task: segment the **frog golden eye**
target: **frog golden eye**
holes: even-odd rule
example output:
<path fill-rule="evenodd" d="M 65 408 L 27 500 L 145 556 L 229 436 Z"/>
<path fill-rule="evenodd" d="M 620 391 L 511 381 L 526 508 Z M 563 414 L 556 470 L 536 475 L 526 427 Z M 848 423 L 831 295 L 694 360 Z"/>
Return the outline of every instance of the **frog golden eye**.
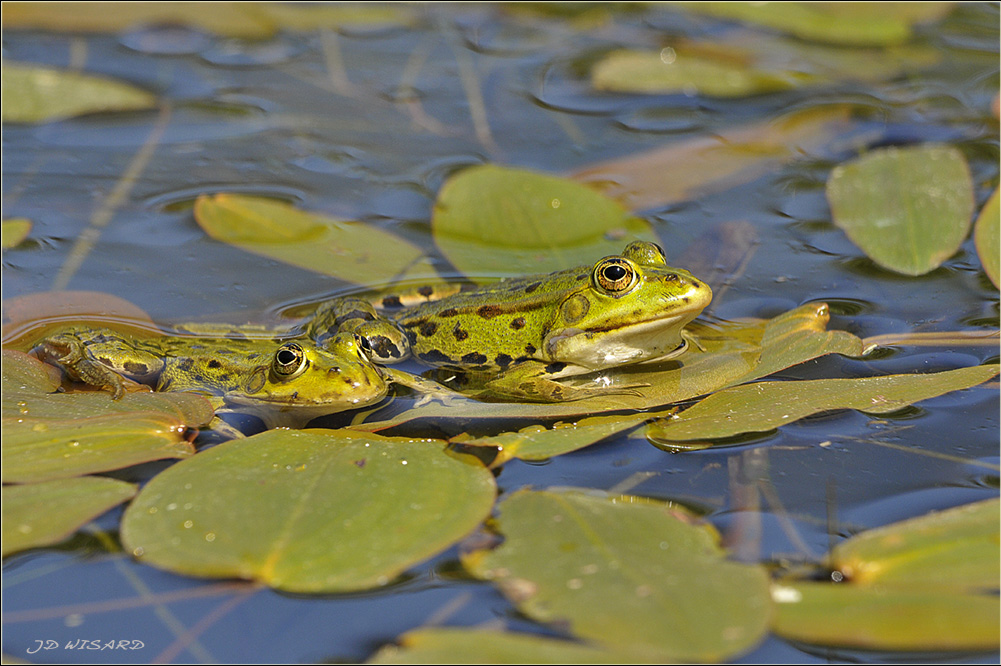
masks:
<path fill-rule="evenodd" d="M 595 285 L 607 292 L 614 294 L 620 294 L 631 289 L 636 282 L 636 274 L 632 266 L 625 260 L 616 257 L 612 257 L 599 262 L 594 269 L 593 278 Z"/>
<path fill-rule="evenodd" d="M 302 348 L 297 344 L 293 343 L 286 343 L 279 348 L 274 357 L 273 364 L 273 368 L 276 374 L 282 377 L 287 377 L 296 374 L 306 367 L 308 363 Z"/>

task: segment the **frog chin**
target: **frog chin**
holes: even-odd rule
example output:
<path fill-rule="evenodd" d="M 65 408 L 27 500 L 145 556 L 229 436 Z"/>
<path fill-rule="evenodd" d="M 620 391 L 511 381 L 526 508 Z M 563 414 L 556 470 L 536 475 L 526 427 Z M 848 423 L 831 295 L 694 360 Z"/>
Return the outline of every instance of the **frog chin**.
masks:
<path fill-rule="evenodd" d="M 675 357 L 685 351 L 687 344 L 681 334 L 682 328 L 698 314 L 687 312 L 680 314 L 621 327 L 613 331 L 603 332 L 596 339 L 595 334 L 579 329 L 567 329 L 547 340 L 546 349 L 551 359 L 570 364 L 567 369 L 577 367 L 576 372 L 566 372 L 562 374 L 577 374 L 653 360 L 664 360 Z"/>
<path fill-rule="evenodd" d="M 284 395 L 248 395 L 240 393 L 230 393 L 223 396 L 227 411 L 250 414 L 262 419 L 268 427 L 280 427 L 301 428 L 312 419 L 360 407 L 371 403 L 385 395 L 386 389 L 380 393 L 376 392 L 369 394 L 356 394 L 350 399 L 344 396 L 335 396 L 307 401 L 297 396 L 294 400 Z"/>

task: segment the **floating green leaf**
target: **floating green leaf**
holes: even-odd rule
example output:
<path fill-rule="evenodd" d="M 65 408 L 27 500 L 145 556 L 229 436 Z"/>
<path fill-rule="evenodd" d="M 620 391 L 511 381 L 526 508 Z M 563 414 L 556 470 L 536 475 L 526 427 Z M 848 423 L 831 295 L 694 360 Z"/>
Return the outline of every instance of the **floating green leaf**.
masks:
<path fill-rule="evenodd" d="M 573 402 L 545 404 L 460 402 L 446 405 L 432 404 L 404 412 L 384 421 L 352 425 L 355 429 L 376 431 L 423 418 L 432 423 L 443 418 L 524 419 L 533 424 L 542 419 L 567 419 L 613 411 L 647 409 L 686 400 L 730 386 L 752 381 L 819 356 L 834 353 L 857 356 L 862 354 L 863 346 L 859 338 L 845 331 L 826 331 L 830 315 L 826 304 L 813 303 L 802 306 L 768 321 L 736 322 L 710 325 L 695 323 L 686 329 L 699 341 L 677 360 L 611 369 L 592 378 L 575 380 L 614 388 L 621 385 L 632 386 L 628 393 L 609 393 Z M 562 433 L 546 437 L 562 438 Z"/>
<path fill-rule="evenodd" d="M 124 546 L 143 562 L 185 575 L 249 578 L 283 590 L 298 592 L 343 592 L 383 586 L 411 565 L 437 553 L 466 535 L 490 514 L 496 490 L 492 474 L 474 457 L 445 454 L 442 441 L 387 438 L 344 431 L 274 430 L 242 440 L 230 441 L 173 466 L 153 479 L 131 504 L 121 525 Z"/>
<path fill-rule="evenodd" d="M 184 437 L 187 427 L 202 427 L 213 418 L 213 409 L 204 397 L 183 393 L 130 393 L 115 402 L 107 392 L 52 393 L 60 383 L 50 374 L 51 368 L 20 352 L 3 350 L 2 441 L 2 478 L 4 483 L 25 483 L 65 478 L 121 468 L 154 460 L 185 457 L 194 453 L 194 448 Z"/>
<path fill-rule="evenodd" d="M 740 386 L 717 392 L 680 414 L 656 421 L 648 426 L 648 436 L 655 441 L 668 441 L 723 438 L 749 432 L 764 432 L 815 413 L 838 409 L 856 409 L 873 413 L 886 413 L 925 399 L 974 386 L 990 379 L 998 374 L 998 365 L 969 367 L 937 373 L 892 375 L 864 378 L 805 380 L 792 382 L 766 382 Z"/>
<path fill-rule="evenodd" d="M 657 241 L 648 223 L 633 216 L 619 204 L 587 188 L 566 179 L 513 168 L 487 165 L 467 169 L 448 180 L 442 188 L 433 210 L 432 227 L 436 242 L 444 255 L 459 269 L 473 278 L 533 274 L 592 264 L 602 256 L 620 253 L 628 242 L 639 239 Z"/>
<path fill-rule="evenodd" d="M 280 29 L 311 31 L 345 26 L 400 25 L 409 22 L 411 15 L 407 8 L 379 6 L 323 6 L 303 7 L 278 4 L 239 2 L 198 3 L 180 2 L 135 3 L 131 2 L 89 2 L 67 3 L 54 12 L 45 3 L 13 3 L 3 10 L 3 27 L 9 29 L 39 29 L 51 31 L 88 32 L 116 32 L 136 26 L 162 24 L 188 25 L 229 37 L 265 39 L 272 36 Z"/>
<path fill-rule="evenodd" d="M 999 204 L 999 190 L 996 188 L 979 215 L 975 225 L 974 237 L 978 255 L 985 272 L 996 287 L 1001 286 L 1001 242 L 1001 214 Z"/>
<path fill-rule="evenodd" d="M 466 446 L 487 447 L 495 447 L 499 450 L 490 467 L 499 466 L 514 458 L 534 461 L 543 460 L 583 448 L 636 426 L 652 417 L 651 413 L 640 416 L 616 416 L 587 418 L 575 423 L 557 425 L 551 429 L 536 425 L 528 427 L 516 432 L 508 432 L 496 436 L 471 439 L 453 439 L 452 441 Z"/>
<path fill-rule="evenodd" d="M 934 269 L 956 252 L 968 234 L 974 205 L 972 178 L 963 154 L 951 146 L 927 144 L 915 147 L 879 149 L 833 170 L 827 184 L 827 196 L 835 222 L 868 257 L 885 268 L 908 275 L 921 275 Z"/>
<path fill-rule="evenodd" d="M 400 645 L 384 647 L 365 663 L 382 664 L 433 664 L 456 663 L 511 664 L 521 663 L 552 664 L 611 664 L 656 662 L 656 659 L 644 659 L 642 655 L 593 647 L 585 644 L 530 634 L 514 633 L 479 629 L 431 628 L 408 632 L 399 638 Z"/>
<path fill-rule="evenodd" d="M 886 45 L 903 43 L 911 37 L 913 24 L 936 20 L 951 11 L 954 3 L 929 2 L 913 3 L 882 3 L 872 2 L 850 3 L 808 3 L 794 2 L 770 3 L 702 2 L 685 2 L 672 5 L 695 12 L 753 23 L 783 31 L 804 39 L 847 45 Z"/>
<path fill-rule="evenodd" d="M 594 65 L 591 78 L 592 86 L 598 90 L 618 92 L 655 93 L 685 92 L 717 97 L 738 97 L 790 89 L 810 81 L 812 77 L 800 75 L 793 71 L 767 70 L 726 59 L 717 59 L 697 54 L 678 53 L 673 49 L 665 49 L 659 52 L 620 50 L 608 54 Z"/>
<path fill-rule="evenodd" d="M 35 123 L 61 119 L 88 113 L 112 111 L 128 111 L 154 108 L 157 98 L 150 93 L 125 83 L 106 78 L 24 64 L 5 62 L 0 67 L 0 86 L 2 90 L 2 118 L 4 122 L 23 123 Z"/>
<path fill-rule="evenodd" d="M 0 234 L 0 247 L 6 249 L 14 247 L 20 244 L 27 236 L 31 230 L 32 224 L 30 220 L 22 218 L 16 218 L 2 221 L 2 234 Z"/>
<path fill-rule="evenodd" d="M 113 479 L 94 477 L 84 477 L 2 488 L 3 556 L 21 550 L 54 544 L 63 540 L 93 518 L 134 496 L 136 489 L 135 485 Z"/>
<path fill-rule="evenodd" d="M 838 544 L 830 553 L 831 566 L 843 573 L 847 580 L 855 584 L 891 583 L 910 586 L 946 587 L 954 591 L 998 590 L 999 532 L 999 500 L 993 499 L 944 510 L 864 532 Z"/>
<path fill-rule="evenodd" d="M 999 606 L 997 595 L 978 595 L 946 591 L 917 584 L 907 587 L 835 585 L 830 583 L 797 582 L 778 585 L 773 589 L 776 611 L 772 631 L 785 638 L 813 644 L 875 650 L 932 651 L 967 650 L 996 650 L 998 645 Z"/>
<path fill-rule="evenodd" d="M 763 638 L 769 618 L 768 577 L 763 567 L 727 562 L 712 527 L 692 525 L 693 517 L 672 505 L 631 496 L 602 496 L 575 489 L 551 489 L 547 491 L 518 491 L 501 502 L 498 526 L 505 540 L 496 550 L 474 552 L 463 563 L 476 576 L 493 581 L 524 614 L 543 622 L 565 623 L 571 633 L 599 645 L 667 661 L 716 661 L 745 652 Z"/>
<path fill-rule="evenodd" d="M 813 108 L 788 114 L 779 118 L 732 129 L 724 129 L 712 135 L 682 142 L 673 142 L 663 147 L 592 165 L 570 174 L 571 178 L 594 187 L 635 210 L 658 207 L 694 198 L 708 192 L 721 191 L 751 180 L 805 154 L 810 154 L 844 136 L 851 127 L 850 106 L 833 105 Z"/>
<path fill-rule="evenodd" d="M 421 259 L 423 252 L 406 241 L 373 226 L 300 211 L 286 203 L 262 198 L 230 194 L 199 197 L 195 206 L 195 219 L 207 234 L 217 240 L 234 245 L 250 252 L 355 283 L 388 283 Z"/>

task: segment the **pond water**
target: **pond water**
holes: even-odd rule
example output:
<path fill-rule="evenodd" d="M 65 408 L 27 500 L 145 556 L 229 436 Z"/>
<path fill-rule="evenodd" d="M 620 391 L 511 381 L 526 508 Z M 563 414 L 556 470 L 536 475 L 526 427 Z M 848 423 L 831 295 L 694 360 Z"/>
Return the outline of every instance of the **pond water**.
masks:
<path fill-rule="evenodd" d="M 93 115 L 40 124 L 4 124 L 3 217 L 32 219 L 30 237 L 3 257 L 3 301 L 55 289 L 109 293 L 138 305 L 157 322 L 212 321 L 275 323 L 287 311 L 360 287 L 209 239 L 193 219 L 193 203 L 198 194 L 232 192 L 277 198 L 301 208 L 380 227 L 420 246 L 444 278 L 463 277 L 436 248 L 430 226 L 432 206 L 445 179 L 469 166 L 496 163 L 558 175 L 811 109 L 853 104 L 851 130 L 749 176 L 720 183 L 708 172 L 699 192 L 636 208 L 651 223 L 671 261 L 720 222 L 747 222 L 757 236 L 752 252 L 709 309 L 719 320 L 773 316 L 807 302 L 828 302 L 833 311 L 830 327 L 868 336 L 895 333 L 997 329 L 999 294 L 981 269 L 972 238 L 939 268 L 921 277 L 905 277 L 876 266 L 832 223 L 824 188 L 831 168 L 872 147 L 935 141 L 956 145 L 970 163 L 978 212 L 998 182 L 998 121 L 989 109 L 998 92 L 998 9 L 996 4 L 962 4 L 933 24 L 918 27 L 913 43 L 934 53 L 934 62 L 904 73 L 865 81 L 848 79 L 729 99 L 696 94 L 632 94 L 594 91 L 587 77 L 593 64 L 615 47 L 658 49 L 673 40 L 731 41 L 738 24 L 666 7 L 595 6 L 546 12 L 488 4 L 408 7 L 411 24 L 278 33 L 255 39 L 217 35 L 191 27 L 146 25 L 99 33 L 4 27 L 5 58 L 113 77 L 154 92 L 170 109 Z M 522 615 L 493 586 L 464 574 L 454 546 L 375 592 L 310 597 L 184 577 L 137 564 L 94 533 L 117 535 L 120 507 L 61 546 L 18 553 L 3 561 L 4 653 L 37 662 L 223 661 L 362 661 L 406 631 L 429 624 L 473 626 L 489 623 L 517 631 L 546 631 Z M 703 511 L 724 536 L 742 525 L 741 488 L 761 487 L 760 541 L 747 558 L 762 561 L 818 561 L 835 539 L 861 530 L 998 495 L 998 399 L 996 383 L 942 396 L 878 418 L 850 410 L 827 413 L 702 451 L 671 454 L 626 435 L 539 464 L 511 460 L 496 477 L 501 497 L 525 487 L 574 486 L 673 500 Z M 829 355 L 782 372 L 783 380 L 932 372 L 998 360 L 994 346 L 898 347 L 867 361 Z M 804 647 L 771 637 L 738 661 L 783 663 L 871 657 Z M 142 640 L 143 651 L 34 650 L 41 640 Z M 77 241 L 117 191 L 110 217 L 84 255 Z M 148 479 L 169 463 L 153 463 L 116 475 L 131 480 Z M 124 179 L 153 135 L 154 149 L 131 179 Z"/>

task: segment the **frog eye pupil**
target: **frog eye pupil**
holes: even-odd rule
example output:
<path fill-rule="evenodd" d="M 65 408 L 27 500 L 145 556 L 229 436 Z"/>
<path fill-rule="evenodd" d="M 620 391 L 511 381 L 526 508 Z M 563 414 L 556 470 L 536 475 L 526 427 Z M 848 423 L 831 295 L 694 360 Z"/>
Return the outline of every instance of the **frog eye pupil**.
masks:
<path fill-rule="evenodd" d="M 612 265 L 605 268 L 603 272 L 603 277 L 610 282 L 616 282 L 624 278 L 627 274 L 626 270 L 621 265 Z"/>
<path fill-rule="evenodd" d="M 280 375 L 287 376 L 295 373 L 302 367 L 304 359 L 303 350 L 298 344 L 290 343 L 282 346 L 276 353 L 275 358 L 275 371 Z"/>
<path fill-rule="evenodd" d="M 635 283 L 635 275 L 632 266 L 624 260 L 616 258 L 610 258 L 595 268 L 594 282 L 597 287 L 606 292 L 617 295 L 623 295 L 629 291 Z"/>

